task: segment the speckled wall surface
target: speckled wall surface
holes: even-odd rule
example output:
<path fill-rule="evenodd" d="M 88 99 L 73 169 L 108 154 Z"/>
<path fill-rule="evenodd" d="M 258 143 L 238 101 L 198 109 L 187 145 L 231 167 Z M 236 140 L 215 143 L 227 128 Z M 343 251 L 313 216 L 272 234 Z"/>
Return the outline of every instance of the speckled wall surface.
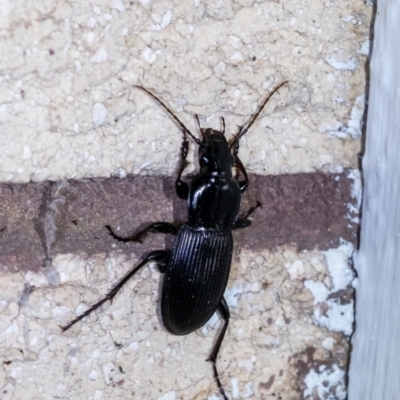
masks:
<path fill-rule="evenodd" d="M 284 80 L 290 81 L 271 102 L 252 134 L 243 139 L 241 155 L 250 172 L 265 174 L 311 172 L 321 168 L 335 172 L 342 167 L 355 168 L 360 147 L 359 137 L 365 87 L 365 63 L 368 50 L 369 24 L 372 8 L 361 1 L 286 1 L 282 2 L 242 1 L 109 1 L 87 2 L 49 0 L 38 2 L 1 0 L 1 68 L 0 117 L 2 122 L 0 173 L 1 181 L 20 182 L 104 176 L 115 174 L 152 172 L 158 174 L 173 173 L 176 166 L 180 136 L 174 124 L 154 102 L 131 86 L 139 83 L 157 92 L 194 131 L 193 113 L 198 113 L 203 124 L 219 127 L 219 115 L 225 116 L 228 132 L 233 133 L 245 122 L 268 91 Z"/>
<path fill-rule="evenodd" d="M 369 28 L 372 6 L 361 1 L 322 2 L 196 1 L 191 2 L 119 1 L 80 2 L 51 0 L 38 2 L 0 1 L 0 124 L 0 287 L 0 391 L 2 399 L 107 399 L 212 400 L 220 398 L 207 357 L 222 323 L 216 314 L 204 328 L 186 337 L 173 337 L 162 328 L 157 310 L 160 276 L 154 264 L 144 268 L 117 296 L 112 305 L 107 305 L 62 335 L 59 328 L 105 294 L 138 261 L 144 251 L 171 245 L 171 240 L 160 235 L 147 238 L 146 243 L 121 246 L 108 237 L 103 226 L 108 223 L 126 234 L 153 220 L 185 221 L 185 205 L 173 196 L 173 180 L 178 160 L 181 135 L 176 125 L 154 101 L 131 85 L 141 84 L 158 94 L 192 131 L 196 132 L 193 114 L 199 114 L 202 125 L 219 128 L 221 114 L 226 119 L 228 135 L 236 133 L 270 91 L 283 80 L 290 81 L 273 98 L 251 130 L 241 141 L 240 156 L 251 175 L 251 186 L 243 202 L 244 211 L 258 200 L 264 204 L 253 216 L 253 226 L 236 234 L 232 271 L 225 296 L 231 311 L 231 322 L 217 362 L 223 383 L 230 399 L 345 399 L 349 344 L 354 315 L 351 258 L 356 241 L 360 184 L 357 168 L 364 104 L 366 56 L 369 48 Z M 192 172 L 198 162 L 193 143 L 189 156 Z M 46 251 L 53 261 L 44 268 Z"/>

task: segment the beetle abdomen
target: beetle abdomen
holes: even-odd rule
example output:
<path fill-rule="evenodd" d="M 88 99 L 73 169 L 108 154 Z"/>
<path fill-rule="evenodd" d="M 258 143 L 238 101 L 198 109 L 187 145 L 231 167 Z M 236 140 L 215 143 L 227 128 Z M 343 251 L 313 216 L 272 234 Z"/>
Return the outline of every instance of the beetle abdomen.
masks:
<path fill-rule="evenodd" d="M 211 317 L 218 307 L 226 287 L 230 270 L 233 244 L 231 232 L 219 232 L 208 229 L 195 229 L 185 225 L 178 232 L 172 251 L 171 258 L 165 273 L 163 286 L 161 306 L 163 322 L 166 329 L 176 335 L 185 335 L 203 326 Z"/>

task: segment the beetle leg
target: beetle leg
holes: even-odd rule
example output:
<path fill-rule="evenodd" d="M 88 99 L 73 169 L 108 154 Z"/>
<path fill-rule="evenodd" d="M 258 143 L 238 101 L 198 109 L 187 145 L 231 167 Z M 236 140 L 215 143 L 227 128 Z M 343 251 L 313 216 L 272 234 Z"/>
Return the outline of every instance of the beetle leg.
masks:
<path fill-rule="evenodd" d="M 223 297 L 218 307 L 218 310 L 224 320 L 224 324 L 210 355 L 207 361 L 211 361 L 213 365 L 214 377 L 215 378 L 221 394 L 225 400 L 229 400 L 225 393 L 225 392 L 219 378 L 219 375 L 217 370 L 216 363 L 217 357 L 229 323 L 230 315 L 230 311 L 225 299 Z"/>
<path fill-rule="evenodd" d="M 239 181 L 238 177 L 238 173 L 235 178 L 238 182 L 240 189 L 241 193 L 244 193 L 247 189 L 249 185 L 249 181 L 248 177 L 247 172 L 243 164 L 239 158 L 238 154 L 239 148 L 239 142 L 235 142 L 237 143 L 234 145 L 233 153 L 234 159 L 234 165 L 237 170 L 240 171 L 244 178 L 244 180 L 243 181 Z"/>
<path fill-rule="evenodd" d="M 181 179 L 182 174 L 184 170 L 187 166 L 189 164 L 186 159 L 188 153 L 189 147 L 189 142 L 184 133 L 184 138 L 181 147 L 181 160 L 175 185 L 176 191 L 177 194 L 179 198 L 187 200 L 189 193 L 189 185 Z"/>
<path fill-rule="evenodd" d="M 235 159 L 235 166 L 242 174 L 244 178 L 244 180 L 242 181 L 237 180 L 240 188 L 240 192 L 243 193 L 246 191 L 249 185 L 249 181 L 247 173 L 244 166 L 238 156 L 236 156 Z"/>
<path fill-rule="evenodd" d="M 106 227 L 113 238 L 121 242 L 138 242 L 142 243 L 142 237 L 146 235 L 150 230 L 154 230 L 160 233 L 167 233 L 175 235 L 177 234 L 178 230 L 175 226 L 169 223 L 165 222 L 156 222 L 151 224 L 139 232 L 133 235 L 126 237 L 122 237 L 117 235 L 108 224 Z"/>
<path fill-rule="evenodd" d="M 245 215 L 237 219 L 234 224 L 232 228 L 232 230 L 234 229 L 238 229 L 250 226 L 252 221 L 247 218 L 258 208 L 263 206 L 262 205 L 261 203 L 257 201 L 256 205 L 250 208 Z"/>
<path fill-rule="evenodd" d="M 104 303 L 109 300 L 112 301 L 115 296 L 129 279 L 144 266 L 147 262 L 152 261 L 157 261 L 162 264 L 166 264 L 170 257 L 170 252 L 165 250 L 157 250 L 150 253 L 141 263 L 130 270 L 121 280 L 106 296 L 91 307 L 82 314 L 70 322 L 66 325 L 61 327 L 62 331 L 66 331 L 67 330 L 76 323 L 91 313 L 98 308 Z"/>

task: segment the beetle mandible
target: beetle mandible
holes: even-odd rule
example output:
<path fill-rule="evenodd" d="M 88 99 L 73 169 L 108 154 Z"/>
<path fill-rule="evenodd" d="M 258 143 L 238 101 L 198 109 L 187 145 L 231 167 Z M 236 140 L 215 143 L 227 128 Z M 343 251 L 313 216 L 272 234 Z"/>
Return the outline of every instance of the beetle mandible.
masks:
<path fill-rule="evenodd" d="M 156 222 L 130 237 L 120 237 L 109 226 L 105 226 L 117 241 L 128 242 L 133 241 L 140 242 L 143 236 L 151 231 L 176 235 L 172 250 L 157 250 L 150 253 L 136 266 L 103 298 L 78 317 L 62 327 L 63 332 L 95 310 L 108 300 L 112 300 L 127 281 L 149 261 L 156 261 L 159 269 L 164 275 L 161 297 L 161 313 L 164 326 L 173 335 L 186 335 L 204 326 L 217 310 L 222 316 L 224 323 L 207 361 L 211 361 L 216 382 L 224 399 L 228 400 L 220 380 L 216 365 L 217 356 L 228 327 L 230 315 L 228 306 L 223 296 L 226 288 L 230 271 L 233 247 L 232 230 L 249 226 L 251 222 L 248 218 L 254 210 L 261 206 L 259 202 L 240 218 L 239 211 L 242 193 L 246 191 L 249 181 L 245 168 L 238 156 L 239 142 L 253 124 L 269 100 L 287 81 L 277 86 L 267 97 L 247 124 L 240 127 L 238 133 L 228 142 L 225 136 L 225 122 L 222 116 L 222 131 L 200 127 L 199 116 L 195 116 L 202 139 L 196 138 L 165 104 L 147 89 L 137 86 L 159 103 L 181 128 L 183 135 L 180 164 L 175 186 L 178 197 L 187 201 L 188 209 L 188 222 L 179 228 L 168 222 Z M 188 163 L 186 159 L 189 148 L 188 135 L 199 145 L 199 172 L 192 180 L 190 185 L 182 179 L 182 174 Z M 242 174 L 243 181 L 232 175 L 233 167 Z"/>

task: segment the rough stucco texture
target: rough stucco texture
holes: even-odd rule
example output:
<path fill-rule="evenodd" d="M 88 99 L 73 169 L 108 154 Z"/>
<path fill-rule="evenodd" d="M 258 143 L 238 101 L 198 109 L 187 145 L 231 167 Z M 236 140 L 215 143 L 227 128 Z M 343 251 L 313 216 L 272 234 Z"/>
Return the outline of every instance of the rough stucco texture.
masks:
<path fill-rule="evenodd" d="M 240 157 L 253 178 L 243 205 L 245 210 L 262 196 L 263 208 L 254 214 L 254 228 L 237 232 L 232 271 L 225 295 L 231 311 L 231 322 L 217 362 L 229 399 L 295 400 L 346 399 L 346 372 L 354 315 L 352 283 L 354 276 L 349 263 L 355 242 L 357 201 L 349 198 L 350 182 L 353 197 L 360 183 L 356 173 L 364 108 L 365 64 L 369 48 L 369 23 L 373 7 L 361 1 L 286 0 L 279 2 L 239 0 L 150 1 L 101 0 L 94 2 L 47 0 L 41 2 L 0 0 L 0 177 L 2 194 L 10 201 L 0 204 L 1 269 L 0 288 L 0 399 L 100 399 L 215 400 L 220 398 L 207 358 L 221 324 L 215 315 L 204 328 L 186 337 L 175 337 L 163 331 L 156 309 L 160 276 L 154 264 L 144 268 L 119 294 L 112 305 L 106 305 L 63 335 L 59 328 L 105 294 L 139 259 L 143 250 L 171 245 L 161 234 L 148 237 L 143 246 L 115 244 L 104 231 L 105 222 L 127 234 L 153 219 L 184 221 L 184 205 L 172 195 L 172 179 L 178 160 L 182 134 L 174 122 L 151 98 L 131 85 L 141 84 L 160 96 L 193 133 L 198 134 L 193 116 L 198 113 L 202 126 L 220 127 L 220 116 L 225 116 L 228 136 L 236 133 L 270 91 L 282 81 L 289 81 L 271 100 L 247 135 L 241 140 Z M 188 173 L 197 163 L 195 145 L 191 144 Z M 121 186 L 114 198 L 104 188 Z M 149 190 L 140 197 L 137 193 L 145 181 Z M 151 207 L 140 201 L 150 196 Z M 43 264 L 46 253 L 53 259 Z"/>
<path fill-rule="evenodd" d="M 3 363 L 0 376 L 3 393 L 14 399 L 90 398 L 95 399 L 218 399 L 218 391 L 212 376 L 211 366 L 206 361 L 220 326 L 220 320 L 215 316 L 201 329 L 186 337 L 174 337 L 163 330 L 156 311 L 160 275 L 154 265 L 145 268 L 125 286 L 113 302 L 62 334 L 59 327 L 78 315 L 107 292 L 138 261 L 137 257 L 115 253 L 108 256 L 104 253 L 89 257 L 67 254 L 53 258 L 53 267 L 58 277 L 58 285 L 51 286 L 43 274 L 28 272 L 3 273 L 0 280 L 2 297 L 0 324 Z M 353 304 L 351 282 L 353 275 L 348 263 L 353 247 L 347 243 L 326 252 L 308 251 L 298 252 L 296 246 L 282 246 L 273 251 L 264 250 L 255 254 L 244 249 L 235 253 L 230 280 L 225 295 L 231 311 L 231 323 L 218 360 L 222 381 L 231 399 L 309 399 L 316 392 L 321 398 L 346 399 L 345 375 L 349 350 L 348 335 L 352 332 Z"/>
<path fill-rule="evenodd" d="M 157 92 L 194 132 L 195 126 L 192 114 L 198 113 L 203 124 L 219 127 L 219 115 L 225 115 L 229 134 L 235 133 L 271 89 L 284 80 L 290 81 L 274 98 L 250 133 L 242 141 L 242 158 L 250 172 L 261 174 L 311 172 L 316 169 L 337 172 L 343 167 L 355 168 L 360 147 L 361 121 L 364 104 L 363 98 L 365 83 L 364 65 L 368 51 L 368 31 L 371 8 L 359 0 L 345 1 L 297 1 L 267 2 L 246 0 L 234 1 L 124 1 L 120 0 L 89 2 L 48 0 L 37 2 L 1 0 L 0 13 L 0 51 L 2 58 L 0 69 L 0 180 L 18 182 L 51 180 L 145 173 L 171 174 L 176 166 L 180 137 L 177 127 L 153 101 L 131 86 L 139 83 Z"/>
<path fill-rule="evenodd" d="M 62 335 L 59 328 L 100 298 L 132 267 L 147 250 L 171 245 L 160 235 L 150 236 L 145 244 L 117 245 L 105 231 L 104 224 L 110 223 L 125 234 L 155 219 L 181 221 L 184 217 L 182 203 L 172 196 L 173 179 L 169 178 L 133 177 L 57 183 L 2 184 L 1 241 L 1 343 L 3 362 L 0 375 L 3 393 L 12 398 L 82 398 L 216 399 L 217 390 L 209 363 L 205 362 L 220 327 L 216 315 L 202 329 L 186 337 L 174 337 L 162 329 L 156 310 L 160 277 L 154 265 L 145 268 L 128 283 L 110 306 L 106 306 Z M 231 324 L 218 361 L 224 385 L 231 398 L 306 399 L 316 394 L 342 400 L 346 397 L 345 376 L 353 318 L 353 293 L 351 282 L 354 276 L 348 262 L 354 245 L 339 238 L 343 236 L 355 242 L 357 225 L 351 222 L 356 199 L 351 197 L 351 180 L 347 174 L 305 174 L 274 177 L 251 176 L 252 188 L 244 202 L 244 207 L 260 199 L 265 205 L 254 214 L 252 227 L 237 232 L 232 271 L 225 295 L 232 314 Z M 52 264 L 43 268 L 46 252 L 53 258 Z M 49 368 L 58 379 L 48 380 Z"/>

